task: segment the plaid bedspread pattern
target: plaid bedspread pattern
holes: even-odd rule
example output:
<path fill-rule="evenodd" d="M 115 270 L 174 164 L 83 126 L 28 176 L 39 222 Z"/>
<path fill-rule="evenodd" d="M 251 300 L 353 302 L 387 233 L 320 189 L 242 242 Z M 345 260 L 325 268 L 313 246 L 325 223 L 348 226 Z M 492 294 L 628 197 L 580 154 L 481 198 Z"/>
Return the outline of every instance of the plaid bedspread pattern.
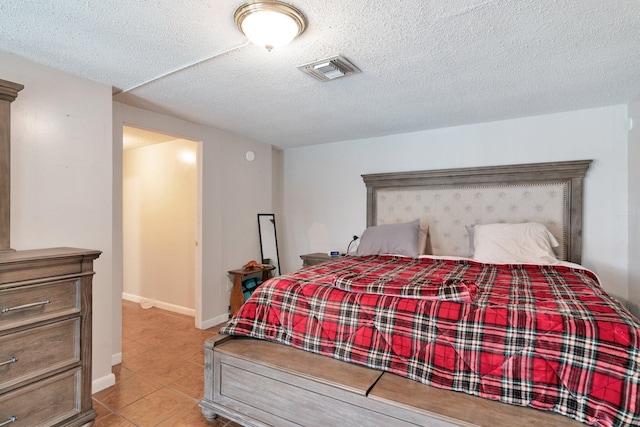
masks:
<path fill-rule="evenodd" d="M 473 283 L 467 283 L 461 280 L 451 278 L 445 279 L 440 282 L 433 282 L 425 272 L 418 272 L 410 276 L 403 277 L 401 272 L 393 272 L 387 275 L 377 275 L 362 273 L 340 273 L 335 275 L 333 279 L 334 286 L 344 291 L 395 296 L 432 300 L 472 302 L 477 293 L 477 286 Z"/>
<path fill-rule="evenodd" d="M 639 386 L 640 382 L 640 322 L 602 290 L 595 276 L 586 270 L 561 266 L 509 265 L 482 264 L 466 260 L 415 259 L 387 256 L 345 257 L 278 277 L 264 283 L 220 332 L 274 341 L 316 353 L 394 373 L 437 387 L 459 391 L 511 404 L 553 411 L 592 425 L 603 426 L 640 426 Z M 337 276 L 372 275 L 409 279 L 427 274 L 431 283 L 468 283 L 478 287 L 473 302 L 411 298 L 383 293 L 349 292 L 334 285 Z"/>

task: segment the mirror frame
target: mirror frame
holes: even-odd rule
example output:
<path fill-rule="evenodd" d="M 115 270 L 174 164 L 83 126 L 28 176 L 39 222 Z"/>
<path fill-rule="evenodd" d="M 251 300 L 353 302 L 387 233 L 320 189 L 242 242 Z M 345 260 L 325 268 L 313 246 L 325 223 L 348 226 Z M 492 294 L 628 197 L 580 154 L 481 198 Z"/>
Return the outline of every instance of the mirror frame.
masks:
<path fill-rule="evenodd" d="M 264 265 L 266 259 L 269 259 L 271 264 L 276 268 L 273 272 L 273 276 L 277 276 L 281 274 L 279 259 L 279 254 L 276 223 L 275 218 L 275 214 L 261 214 L 257 214 L 259 235 L 261 256 L 261 261 Z M 275 260 L 268 253 L 265 258 L 265 249 L 269 243 L 262 240 L 266 239 L 270 236 L 263 228 L 263 222 L 265 219 L 273 224 L 273 234 L 275 250 Z"/>

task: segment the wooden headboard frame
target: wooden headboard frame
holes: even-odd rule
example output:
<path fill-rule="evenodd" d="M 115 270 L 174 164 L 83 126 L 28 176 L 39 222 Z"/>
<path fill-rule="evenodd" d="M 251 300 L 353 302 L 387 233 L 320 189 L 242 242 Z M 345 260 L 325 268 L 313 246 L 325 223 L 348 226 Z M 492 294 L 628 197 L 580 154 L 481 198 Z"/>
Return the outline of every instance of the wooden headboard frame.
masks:
<path fill-rule="evenodd" d="M 367 226 L 376 225 L 378 214 L 378 195 L 390 190 L 417 189 L 461 189 L 470 187 L 488 189 L 502 188 L 510 186 L 561 184 L 564 192 L 562 219 L 562 254 L 561 258 L 576 263 L 581 263 L 582 241 L 583 184 L 585 174 L 593 160 L 580 160 L 574 161 L 481 167 L 392 173 L 369 174 L 361 175 L 367 187 Z"/>

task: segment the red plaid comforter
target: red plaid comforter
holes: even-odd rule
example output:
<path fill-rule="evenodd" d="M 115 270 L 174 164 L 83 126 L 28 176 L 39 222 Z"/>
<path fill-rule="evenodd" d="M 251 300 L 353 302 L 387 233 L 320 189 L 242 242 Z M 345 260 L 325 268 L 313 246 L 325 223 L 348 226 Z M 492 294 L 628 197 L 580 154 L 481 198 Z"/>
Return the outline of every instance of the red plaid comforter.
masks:
<path fill-rule="evenodd" d="M 639 388 L 640 380 L 640 322 L 602 290 L 594 274 L 586 270 L 564 266 L 502 265 L 482 264 L 467 260 L 416 259 L 387 256 L 343 257 L 336 261 L 302 269 L 267 281 L 257 290 L 221 332 L 275 341 L 309 351 L 395 373 L 437 387 L 459 391 L 512 404 L 557 412 L 586 423 L 599 426 L 640 426 Z M 430 290 L 422 293 L 406 286 L 413 278 L 428 288 L 443 286 L 452 288 L 438 296 Z"/>

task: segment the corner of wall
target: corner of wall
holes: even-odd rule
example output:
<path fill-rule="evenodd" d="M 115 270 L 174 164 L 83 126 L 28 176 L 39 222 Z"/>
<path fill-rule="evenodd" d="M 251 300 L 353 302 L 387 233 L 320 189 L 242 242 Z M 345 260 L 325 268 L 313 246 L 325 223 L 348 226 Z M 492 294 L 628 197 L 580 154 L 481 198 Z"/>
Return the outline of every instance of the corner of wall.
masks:
<path fill-rule="evenodd" d="M 285 184 L 284 175 L 284 151 L 272 146 L 272 210 L 275 215 L 277 222 L 277 230 L 278 234 L 277 238 L 280 272 L 288 271 L 286 264 L 288 251 L 285 242 L 287 242 L 286 235 L 287 231 L 286 227 L 287 223 L 285 216 L 284 203 L 284 188 Z"/>
<path fill-rule="evenodd" d="M 97 379 L 92 380 L 92 395 L 98 392 L 114 385 L 116 381 L 115 377 L 116 376 L 112 373 Z"/>
<path fill-rule="evenodd" d="M 640 137 L 640 94 L 639 94 L 628 103 L 628 120 L 627 124 L 628 134 L 628 207 L 628 290 L 628 305 L 631 312 L 636 316 L 640 316 L 640 265 L 636 262 L 640 257 L 640 191 L 634 183 L 640 182 Z"/>
<path fill-rule="evenodd" d="M 203 321 L 201 325 L 196 325 L 197 328 L 204 330 L 208 329 L 217 325 L 219 325 L 228 321 L 229 319 L 229 315 L 227 314 L 225 315 L 221 315 L 210 319 L 204 320 Z"/>

